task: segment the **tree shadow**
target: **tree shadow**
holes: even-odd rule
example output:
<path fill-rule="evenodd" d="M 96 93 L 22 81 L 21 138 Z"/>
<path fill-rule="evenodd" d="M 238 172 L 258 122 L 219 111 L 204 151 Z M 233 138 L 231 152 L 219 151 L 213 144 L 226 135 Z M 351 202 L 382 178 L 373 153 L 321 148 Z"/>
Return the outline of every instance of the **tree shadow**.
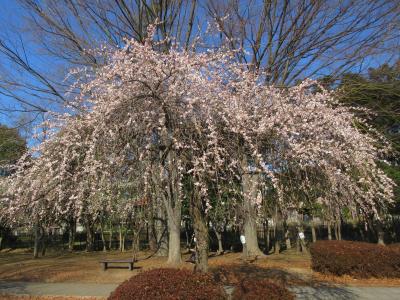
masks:
<path fill-rule="evenodd" d="M 268 279 L 280 283 L 296 294 L 297 299 L 341 299 L 345 300 L 350 299 L 355 299 L 355 294 L 344 287 L 334 285 L 327 283 L 323 283 L 313 280 L 308 276 L 299 273 L 289 272 L 285 270 L 276 268 L 266 268 L 246 263 L 233 265 L 213 267 L 210 271 L 213 275 L 215 280 L 225 286 L 230 287 L 238 285 L 243 278 Z"/>

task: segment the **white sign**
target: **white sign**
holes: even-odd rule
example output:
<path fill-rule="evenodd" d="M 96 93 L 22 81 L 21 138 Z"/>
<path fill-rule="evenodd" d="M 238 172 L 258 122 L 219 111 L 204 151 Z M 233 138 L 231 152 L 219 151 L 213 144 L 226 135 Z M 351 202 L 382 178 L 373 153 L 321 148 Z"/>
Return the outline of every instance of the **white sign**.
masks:
<path fill-rule="evenodd" d="M 304 238 L 305 240 L 305 236 L 303 232 L 299 232 L 299 238 L 303 240 Z"/>
<path fill-rule="evenodd" d="M 240 238 L 241 243 L 244 244 L 246 243 L 246 240 L 244 235 L 241 235 Z"/>

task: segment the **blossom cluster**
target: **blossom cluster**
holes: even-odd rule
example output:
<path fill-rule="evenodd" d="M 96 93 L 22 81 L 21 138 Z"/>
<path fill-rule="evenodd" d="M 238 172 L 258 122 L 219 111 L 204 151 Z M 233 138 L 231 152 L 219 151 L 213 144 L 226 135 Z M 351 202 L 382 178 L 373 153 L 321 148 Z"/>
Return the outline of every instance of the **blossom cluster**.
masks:
<path fill-rule="evenodd" d="M 81 70 L 81 79 L 73 88 L 79 88 L 80 93 L 75 102 L 85 108 L 79 113 L 64 114 L 52 120 L 52 135 L 21 159 L 8 183 L 7 214 L 12 222 L 19 222 L 28 215 L 30 221 L 57 222 L 71 216 L 78 218 L 89 216 L 95 218 L 104 212 L 124 218 L 143 197 L 156 191 L 154 198 L 161 201 L 166 198 L 180 201 L 196 196 L 201 202 L 206 213 L 214 207 L 231 207 L 225 203 L 250 197 L 256 207 L 261 201 L 261 194 L 253 191 L 268 183 L 275 190 L 282 208 L 299 206 L 299 200 L 290 196 L 294 189 L 309 193 L 311 200 L 332 207 L 348 207 L 365 212 L 374 212 L 391 202 L 393 183 L 378 167 L 379 151 L 373 138 L 358 130 L 354 122 L 362 123 L 350 110 L 336 102 L 330 93 L 316 86 L 314 81 L 306 81 L 294 87 L 283 88 L 266 85 L 262 75 L 251 71 L 234 61 L 234 55 L 224 50 L 199 53 L 172 48 L 167 52 L 155 51 L 151 42 L 141 44 L 132 40 L 127 42 L 124 48 L 108 53 L 107 65 L 95 70 Z M 257 174 L 257 183 L 250 192 L 241 188 L 247 174 Z M 230 197 L 214 197 L 222 191 Z"/>

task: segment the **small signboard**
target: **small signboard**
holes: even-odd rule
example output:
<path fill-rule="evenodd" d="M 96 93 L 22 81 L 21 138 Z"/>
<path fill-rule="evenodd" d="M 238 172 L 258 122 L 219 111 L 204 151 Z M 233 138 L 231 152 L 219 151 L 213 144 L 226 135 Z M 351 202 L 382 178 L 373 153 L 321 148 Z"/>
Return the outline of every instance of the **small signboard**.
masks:
<path fill-rule="evenodd" d="M 245 236 L 244 235 L 240 235 L 240 240 L 242 244 L 245 244 L 246 242 Z"/>

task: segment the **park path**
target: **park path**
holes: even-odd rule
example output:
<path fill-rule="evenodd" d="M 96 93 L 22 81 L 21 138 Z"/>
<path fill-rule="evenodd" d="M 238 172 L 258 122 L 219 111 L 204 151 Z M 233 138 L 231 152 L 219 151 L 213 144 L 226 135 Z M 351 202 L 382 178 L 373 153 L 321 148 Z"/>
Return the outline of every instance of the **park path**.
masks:
<path fill-rule="evenodd" d="M 47 283 L 25 282 L 0 282 L 0 299 L 2 294 L 46 295 L 57 296 L 80 296 L 107 297 L 117 286 L 117 284 L 101 284 L 79 283 Z M 314 300 L 339 299 L 348 300 L 353 299 L 372 300 L 389 300 L 400 299 L 400 287 L 357 287 L 320 285 L 316 287 L 297 286 L 289 288 L 296 294 L 297 299 L 307 299 Z M 228 286 L 226 291 L 233 291 Z"/>

